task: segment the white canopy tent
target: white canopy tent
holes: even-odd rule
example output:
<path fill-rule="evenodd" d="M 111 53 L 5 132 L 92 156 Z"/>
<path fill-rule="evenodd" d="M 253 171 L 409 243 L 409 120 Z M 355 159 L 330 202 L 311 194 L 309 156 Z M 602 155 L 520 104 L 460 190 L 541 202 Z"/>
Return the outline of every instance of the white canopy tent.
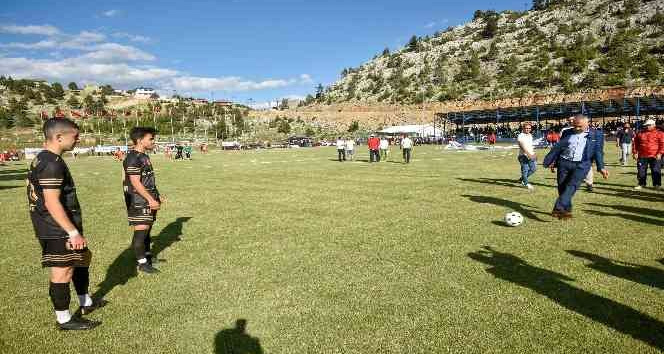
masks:
<path fill-rule="evenodd" d="M 394 126 L 386 128 L 377 132 L 381 135 L 388 135 L 392 136 L 405 134 L 405 135 L 421 137 L 438 137 L 443 136 L 443 130 L 439 127 L 435 127 L 431 124 L 426 125 L 412 125 Z"/>

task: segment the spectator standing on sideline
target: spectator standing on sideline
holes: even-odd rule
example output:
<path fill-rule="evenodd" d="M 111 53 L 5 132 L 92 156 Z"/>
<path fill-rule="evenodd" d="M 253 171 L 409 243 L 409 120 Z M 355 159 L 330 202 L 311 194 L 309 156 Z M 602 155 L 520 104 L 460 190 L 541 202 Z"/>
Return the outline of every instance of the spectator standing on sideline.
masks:
<path fill-rule="evenodd" d="M 346 144 L 345 140 L 340 135 L 337 140 L 335 145 L 336 145 L 338 156 L 338 161 L 341 162 L 346 160 L 345 148 Z"/>
<path fill-rule="evenodd" d="M 369 162 L 380 162 L 380 156 L 379 152 L 380 140 L 373 134 L 371 134 L 369 139 L 368 140 L 367 144 L 369 149 Z"/>
<path fill-rule="evenodd" d="M 492 153 L 495 148 L 495 146 L 497 139 L 495 132 L 492 130 L 488 135 L 486 139 L 487 142 Z"/>
<path fill-rule="evenodd" d="M 413 144 L 413 140 L 409 137 L 406 135 L 404 135 L 401 140 L 400 147 L 401 145 L 402 151 L 403 159 L 406 164 L 409 164 L 411 159 Z"/>
<path fill-rule="evenodd" d="M 637 134 L 634 140 L 632 150 L 633 156 L 637 161 L 637 173 L 638 185 L 634 188 L 639 190 L 646 186 L 647 178 L 647 170 L 650 166 L 654 189 L 661 189 L 661 159 L 664 152 L 664 134 L 656 129 L 655 120 L 649 119 L 644 124 L 644 130 Z"/>
<path fill-rule="evenodd" d="M 193 150 L 191 145 L 188 144 L 190 143 L 185 143 L 184 149 L 184 153 L 187 160 L 191 160 L 191 158 L 192 150 Z"/>
<path fill-rule="evenodd" d="M 622 130 L 618 131 L 616 136 L 617 138 L 616 143 L 617 147 L 621 149 L 621 154 L 620 161 L 623 166 L 626 166 L 628 162 L 628 158 L 632 149 L 632 143 L 634 138 L 636 134 L 634 132 L 631 128 L 629 123 L 625 123 Z"/>
<path fill-rule="evenodd" d="M 532 125 L 529 123 L 523 124 L 522 132 L 518 135 L 517 139 L 520 149 L 518 158 L 521 168 L 521 176 L 519 180 L 523 187 L 526 187 L 529 191 L 533 191 L 534 189 L 533 185 L 529 183 L 529 177 L 536 172 L 536 156 L 533 144 L 533 138 L 531 133 L 532 129 Z"/>
<path fill-rule="evenodd" d="M 348 137 L 345 141 L 345 147 L 346 155 L 352 162 L 354 159 L 354 152 L 355 142 L 352 137 Z"/>
<path fill-rule="evenodd" d="M 601 131 L 590 128 L 588 118 L 583 115 L 576 115 L 574 119 L 574 129 L 566 129 L 562 135 L 560 142 L 551 149 L 544 159 L 543 165 L 553 171 L 557 168 L 558 197 L 551 215 L 560 219 L 567 219 L 572 217 L 572 199 L 581 182 L 592 167 L 593 160 L 605 180 L 609 177 L 609 172 L 605 169 L 603 155 L 604 137 Z"/>
<path fill-rule="evenodd" d="M 386 137 L 382 137 L 380 140 L 379 146 L 380 152 L 380 158 L 385 161 L 387 161 L 389 150 L 389 142 Z"/>

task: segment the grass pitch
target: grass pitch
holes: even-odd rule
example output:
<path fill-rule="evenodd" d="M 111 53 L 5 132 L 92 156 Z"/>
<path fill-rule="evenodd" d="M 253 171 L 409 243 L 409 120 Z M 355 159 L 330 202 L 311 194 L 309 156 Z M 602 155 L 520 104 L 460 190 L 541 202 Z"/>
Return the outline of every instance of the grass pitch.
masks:
<path fill-rule="evenodd" d="M 431 147 L 418 147 L 410 165 L 393 162 L 368 164 L 366 151 L 361 150 L 356 162 L 337 163 L 334 148 L 213 153 L 178 163 L 153 155 L 158 187 L 167 198 L 153 231 L 160 275 L 136 274 L 121 190 L 122 165 L 108 157 L 67 160 L 76 182 L 83 210 L 85 231 L 94 254 L 91 272 L 91 292 L 109 299 L 109 305 L 89 316 L 104 323 L 94 331 L 74 333 L 57 332 L 47 291 L 47 272 L 39 267 L 39 248 L 28 217 L 24 185 L 24 163 L 0 167 L 0 227 L 2 235 L 0 266 L 0 353 L 445 353 L 449 352 L 648 353 L 664 349 L 664 264 L 659 261 L 664 255 L 664 193 L 648 190 L 633 192 L 636 167 L 618 167 L 616 149 L 607 145 L 607 160 L 612 177 L 607 181 L 596 180 L 595 193 L 579 191 L 574 199 L 576 218 L 569 221 L 553 220 L 548 214 L 555 198 L 555 176 L 542 167 L 533 178 L 534 194 L 517 186 L 518 168 L 515 152 L 450 152 Z M 509 229 L 500 221 L 508 210 L 524 214 L 525 225 Z M 72 311 L 78 306 L 72 289 Z"/>

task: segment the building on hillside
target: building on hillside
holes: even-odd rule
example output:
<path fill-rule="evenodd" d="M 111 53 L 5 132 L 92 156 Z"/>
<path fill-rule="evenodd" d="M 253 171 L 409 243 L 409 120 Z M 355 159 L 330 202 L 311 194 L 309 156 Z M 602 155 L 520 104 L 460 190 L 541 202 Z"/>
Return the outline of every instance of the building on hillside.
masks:
<path fill-rule="evenodd" d="M 140 87 L 135 90 L 134 95 L 135 98 L 144 99 L 148 99 L 152 97 L 154 95 L 156 95 L 156 91 L 154 89 L 150 88 L 149 88 Z"/>
<path fill-rule="evenodd" d="M 198 99 L 194 99 L 193 102 L 195 104 L 208 104 L 208 100 L 206 99 L 196 98 Z"/>
<path fill-rule="evenodd" d="M 115 89 L 114 88 L 113 95 L 124 96 L 127 94 L 125 90 Z"/>
<path fill-rule="evenodd" d="M 51 85 L 48 81 L 41 79 L 35 79 L 37 80 L 33 80 L 33 83 L 35 88 L 46 87 L 50 87 Z"/>
<path fill-rule="evenodd" d="M 396 136 L 405 135 L 419 137 L 434 137 L 443 136 L 443 130 L 430 124 L 429 124 L 427 125 L 412 125 L 394 126 L 386 128 L 382 130 L 378 131 L 378 135 L 385 136 Z"/>
<path fill-rule="evenodd" d="M 214 105 L 219 106 L 231 106 L 234 104 L 230 101 L 224 100 L 215 100 L 213 103 Z"/>

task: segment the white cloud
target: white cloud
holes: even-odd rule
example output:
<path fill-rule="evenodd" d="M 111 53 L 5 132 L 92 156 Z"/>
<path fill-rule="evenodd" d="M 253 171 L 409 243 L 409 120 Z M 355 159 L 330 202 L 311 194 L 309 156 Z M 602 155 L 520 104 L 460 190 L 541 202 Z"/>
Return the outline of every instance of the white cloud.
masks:
<path fill-rule="evenodd" d="M 431 22 L 427 24 L 426 23 L 425 28 L 434 28 L 432 27 L 436 26 L 437 23 L 435 22 Z"/>
<path fill-rule="evenodd" d="M 133 42 L 148 43 L 152 41 L 152 39 L 146 36 L 137 35 L 133 35 L 125 32 L 117 32 L 112 35 L 115 38 L 123 38 Z"/>
<path fill-rule="evenodd" d="M 0 63 L 0 72 L 16 77 L 25 78 L 44 78 L 53 80 L 66 81 L 109 83 L 119 85 L 140 84 L 173 78 L 178 72 L 174 70 L 154 67 L 140 68 L 123 63 L 117 64 L 99 63 L 91 62 L 87 57 L 78 57 L 59 60 L 43 60 L 24 58 L 4 58 Z"/>
<path fill-rule="evenodd" d="M 103 12 L 102 15 L 106 17 L 113 17 L 119 14 L 120 12 L 120 11 L 115 9 L 111 9 Z"/>
<path fill-rule="evenodd" d="M 135 47 L 122 45 L 115 43 L 104 43 L 95 46 L 91 52 L 84 55 L 81 58 L 89 59 L 94 62 L 109 62 L 144 61 L 151 61 L 156 60 L 154 56 Z"/>
<path fill-rule="evenodd" d="M 0 32 L 16 34 L 27 35 L 37 35 L 52 36 L 60 34 L 60 30 L 54 26 L 48 25 L 29 25 L 25 26 L 9 25 L 0 26 Z"/>
<path fill-rule="evenodd" d="M 58 42 L 54 40 L 44 40 L 39 42 L 31 43 L 21 43 L 13 42 L 4 44 L 0 44 L 0 48 L 17 49 L 33 50 L 46 49 L 50 49 L 58 47 Z"/>
<path fill-rule="evenodd" d="M 281 88 L 298 84 L 302 84 L 311 83 L 310 75 L 304 74 L 297 79 L 273 79 L 261 81 L 244 80 L 238 77 L 226 77 L 218 78 L 202 77 L 184 76 L 176 77 L 172 79 L 173 88 L 184 91 L 200 92 L 201 91 L 249 91 Z"/>

